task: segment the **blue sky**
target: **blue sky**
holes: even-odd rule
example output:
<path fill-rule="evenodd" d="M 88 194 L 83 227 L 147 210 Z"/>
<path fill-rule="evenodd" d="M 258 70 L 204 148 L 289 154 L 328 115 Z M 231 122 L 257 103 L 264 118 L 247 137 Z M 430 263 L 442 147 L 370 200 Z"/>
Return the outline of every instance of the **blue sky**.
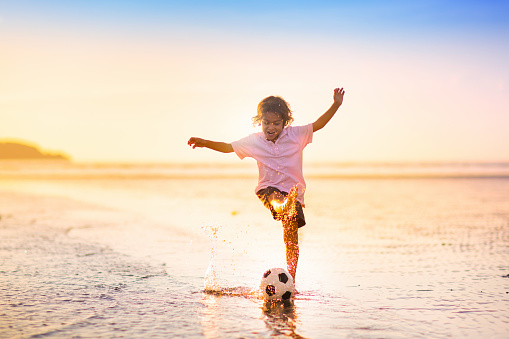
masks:
<path fill-rule="evenodd" d="M 124 28 L 139 29 L 146 25 L 154 29 L 184 25 L 221 29 L 235 28 L 256 31 L 271 31 L 276 30 L 290 33 L 293 29 L 316 32 L 320 31 L 331 34 L 334 30 L 353 29 L 375 33 L 408 33 L 435 34 L 441 31 L 461 33 L 489 32 L 507 34 L 508 26 L 509 5 L 507 1 L 327 1 L 195 1 L 191 2 L 171 1 L 21 1 L 0 4 L 3 21 L 14 22 L 28 20 L 33 23 L 48 25 L 84 26 L 93 29 L 95 25 L 113 28 L 114 25 L 120 25 Z"/>
<path fill-rule="evenodd" d="M 28 139 L 51 149 L 61 149 L 82 161 L 211 161 L 234 160 L 199 150 L 191 153 L 184 142 L 192 135 L 231 142 L 254 130 L 248 124 L 254 107 L 265 95 L 278 94 L 289 100 L 296 113 L 296 124 L 310 123 L 329 106 L 332 88 L 343 85 L 347 92 L 344 105 L 330 127 L 319 134 L 307 157 L 317 161 L 329 158 L 325 145 L 339 144 L 334 161 L 509 160 L 509 119 L 506 112 L 509 105 L 509 1 L 255 1 L 193 1 L 0 1 L 0 48 L 4 51 L 0 68 L 0 138 Z M 100 147 L 85 142 L 92 133 Z"/>

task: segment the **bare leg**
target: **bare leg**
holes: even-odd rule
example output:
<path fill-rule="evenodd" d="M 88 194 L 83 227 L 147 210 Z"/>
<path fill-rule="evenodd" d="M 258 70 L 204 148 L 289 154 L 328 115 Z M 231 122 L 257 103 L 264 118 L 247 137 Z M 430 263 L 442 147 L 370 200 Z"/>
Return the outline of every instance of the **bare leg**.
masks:
<path fill-rule="evenodd" d="M 278 215 L 278 220 L 282 221 L 284 232 L 284 241 L 286 248 L 286 253 L 287 269 L 293 278 L 295 283 L 295 278 L 299 256 L 298 229 L 298 222 L 295 217 L 297 212 L 296 207 L 296 200 L 298 191 L 297 186 L 294 186 L 286 197 L 276 192 L 275 191 L 269 199 L 271 202 L 272 206 Z"/>
<path fill-rule="evenodd" d="M 286 253 L 287 269 L 292 276 L 295 283 L 295 279 L 299 255 L 298 230 L 298 224 L 297 220 L 293 219 L 283 219 L 284 237 L 284 242 L 286 246 Z"/>

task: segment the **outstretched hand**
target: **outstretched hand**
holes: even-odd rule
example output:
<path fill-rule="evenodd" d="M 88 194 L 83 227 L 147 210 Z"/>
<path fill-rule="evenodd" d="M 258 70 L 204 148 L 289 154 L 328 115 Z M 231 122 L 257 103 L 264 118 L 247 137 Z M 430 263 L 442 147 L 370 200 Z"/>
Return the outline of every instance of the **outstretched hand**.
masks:
<path fill-rule="evenodd" d="M 191 137 L 188 141 L 188 145 L 190 146 L 194 149 L 197 147 L 204 147 L 205 145 L 205 140 L 200 138 L 195 137 Z"/>
<path fill-rule="evenodd" d="M 333 98 L 334 102 L 339 104 L 340 105 L 342 104 L 344 95 L 345 92 L 343 88 L 335 88 L 334 91 Z"/>
<path fill-rule="evenodd" d="M 313 123 L 313 133 L 323 128 L 331 119 L 342 104 L 344 95 L 345 92 L 343 88 L 335 88 L 334 91 L 333 98 L 334 102 L 330 108 L 323 114 Z"/>
<path fill-rule="evenodd" d="M 230 143 L 212 141 L 196 137 L 191 137 L 188 141 L 188 145 L 192 147 L 194 150 L 197 146 L 199 148 L 203 147 L 211 149 L 219 152 L 226 153 L 230 153 L 235 151 Z"/>

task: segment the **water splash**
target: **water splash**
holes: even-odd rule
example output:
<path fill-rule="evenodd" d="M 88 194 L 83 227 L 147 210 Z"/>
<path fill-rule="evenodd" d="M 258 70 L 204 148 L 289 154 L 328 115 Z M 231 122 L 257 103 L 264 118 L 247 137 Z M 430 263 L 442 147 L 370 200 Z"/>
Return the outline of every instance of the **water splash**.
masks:
<path fill-rule="evenodd" d="M 217 239 L 218 226 L 205 226 L 201 228 L 207 231 L 208 236 L 212 243 L 211 250 L 211 258 L 207 269 L 205 274 L 204 289 L 205 291 L 214 292 L 220 290 L 220 287 L 218 282 L 217 275 L 214 265 L 216 256 L 216 250 L 218 238 Z"/>
<path fill-rule="evenodd" d="M 224 273 L 220 264 L 217 264 L 218 260 L 218 246 L 223 243 L 232 244 L 224 239 L 220 241 L 219 236 L 220 226 L 212 225 L 201 227 L 207 234 L 211 242 L 211 258 L 205 274 L 204 285 L 204 292 L 208 294 L 223 296 L 237 296 L 249 298 L 262 299 L 263 297 L 260 292 L 258 285 L 253 287 L 241 286 L 228 286 L 232 283 L 220 278 L 220 273 Z M 232 261 L 232 272 L 225 272 L 228 273 L 232 273 L 232 277 L 237 275 L 235 273 L 236 269 Z M 238 276 L 234 280 L 236 284 L 238 281 Z"/>
<path fill-rule="evenodd" d="M 281 200 L 281 196 L 274 196 L 270 202 L 274 211 L 276 211 L 281 219 L 293 218 L 297 215 L 296 205 L 295 203 L 297 199 L 299 188 L 303 191 L 300 184 L 298 184 L 293 187 L 285 198 L 285 199 Z"/>

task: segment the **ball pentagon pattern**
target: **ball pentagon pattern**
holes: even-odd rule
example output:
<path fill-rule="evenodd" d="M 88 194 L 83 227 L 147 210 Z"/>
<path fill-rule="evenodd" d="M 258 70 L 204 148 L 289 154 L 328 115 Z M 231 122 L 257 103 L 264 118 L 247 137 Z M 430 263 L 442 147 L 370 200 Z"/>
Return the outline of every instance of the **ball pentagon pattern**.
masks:
<path fill-rule="evenodd" d="M 272 268 L 264 272 L 260 284 L 260 290 L 262 295 L 264 299 L 269 301 L 276 300 L 280 300 L 285 301 L 289 300 L 293 297 L 295 289 L 293 279 L 291 275 L 283 268 Z"/>

